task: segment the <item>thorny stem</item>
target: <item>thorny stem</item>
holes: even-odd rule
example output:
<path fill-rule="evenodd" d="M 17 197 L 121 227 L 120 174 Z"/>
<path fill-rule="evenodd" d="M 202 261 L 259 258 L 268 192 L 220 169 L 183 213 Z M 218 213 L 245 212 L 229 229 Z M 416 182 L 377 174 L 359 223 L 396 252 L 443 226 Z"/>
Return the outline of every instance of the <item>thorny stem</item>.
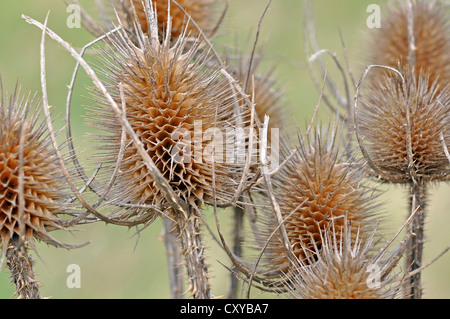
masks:
<path fill-rule="evenodd" d="M 29 255 L 26 247 L 23 241 L 20 240 L 19 236 L 14 236 L 11 240 L 6 253 L 7 262 L 6 263 L 11 273 L 12 281 L 16 287 L 16 294 L 19 299 L 43 299 L 39 291 L 39 283 L 34 278 L 33 266 L 34 262 Z"/>
<path fill-rule="evenodd" d="M 172 217 L 176 222 L 176 227 L 174 231 L 178 232 L 178 234 L 181 244 L 182 253 L 185 258 L 185 264 L 189 281 L 189 286 L 188 290 L 192 293 L 194 299 L 210 299 L 213 297 L 210 287 L 207 266 L 205 262 L 205 257 L 204 253 L 205 249 L 201 236 L 200 231 L 201 216 L 198 215 L 195 209 L 191 206 L 187 211 L 187 217 L 177 213 Z"/>
<path fill-rule="evenodd" d="M 183 287 L 183 277 L 180 271 L 180 263 L 181 265 L 179 244 L 177 240 L 176 235 L 173 231 L 174 227 L 174 224 L 172 220 L 168 218 L 163 218 L 164 240 L 168 265 L 171 296 L 172 299 L 182 299 Z"/>
<path fill-rule="evenodd" d="M 407 248 L 407 252 L 406 266 L 409 272 L 416 270 L 422 266 L 422 258 L 424 238 L 425 203 L 426 201 L 426 187 L 424 183 L 413 181 L 410 187 L 411 197 L 410 202 L 411 208 L 411 212 L 416 212 L 411 227 L 411 235 L 408 242 Z M 406 287 L 406 296 L 412 299 L 420 299 L 422 295 L 421 278 L 421 272 L 411 276 L 408 287 Z"/>
<path fill-rule="evenodd" d="M 243 225 L 244 209 L 237 205 L 234 209 L 234 223 L 233 232 L 234 236 L 233 241 L 233 252 L 237 257 L 241 257 L 242 253 L 242 245 L 241 245 L 243 237 Z M 237 277 L 234 271 L 230 271 L 230 282 L 231 282 L 230 286 L 229 299 L 233 299 L 237 298 L 237 291 L 239 282 Z"/>

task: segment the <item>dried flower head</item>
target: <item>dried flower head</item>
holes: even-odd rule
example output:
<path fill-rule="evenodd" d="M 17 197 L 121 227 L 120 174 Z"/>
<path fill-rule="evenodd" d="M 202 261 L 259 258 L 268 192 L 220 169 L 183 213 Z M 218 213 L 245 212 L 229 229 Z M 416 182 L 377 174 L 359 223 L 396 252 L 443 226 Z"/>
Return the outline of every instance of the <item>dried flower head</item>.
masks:
<path fill-rule="evenodd" d="M 148 5 L 153 6 L 157 14 L 158 28 L 162 36 L 168 28 L 168 17 L 170 14 L 171 31 L 171 35 L 174 39 L 185 33 L 190 36 L 198 36 L 199 32 L 198 27 L 202 32 L 207 33 L 214 28 L 212 19 L 214 11 L 215 0 L 153 0 L 148 2 Z M 134 24 L 136 15 L 143 31 L 145 34 L 149 30 L 146 11 L 146 0 L 117 0 L 120 2 L 117 6 L 119 15 L 127 28 L 132 29 Z M 197 27 L 190 20 L 194 21 Z"/>
<path fill-rule="evenodd" d="M 213 203 L 213 188 L 215 187 L 218 202 L 230 200 L 234 191 L 235 179 L 242 164 L 234 158 L 229 158 L 234 148 L 228 144 L 234 140 L 239 116 L 236 115 L 236 106 L 228 101 L 237 102 L 230 96 L 236 96 L 228 82 L 221 76 L 219 67 L 207 52 L 199 50 L 200 43 L 186 48 L 186 39 L 184 33 L 173 44 L 170 40 L 171 33 L 169 28 L 163 41 L 159 41 L 157 33 L 149 37 L 140 32 L 139 47 L 130 40 L 126 32 L 118 32 L 107 37 L 112 49 L 102 51 L 103 60 L 99 68 L 106 78 L 108 90 L 118 104 L 123 106 L 126 118 L 142 142 L 146 151 L 175 193 L 187 203 Z M 115 114 L 101 95 L 96 93 L 98 104 L 90 118 L 93 125 L 108 133 L 95 139 L 102 141 L 105 152 L 101 154 L 101 162 L 110 162 L 113 169 L 123 146 L 123 159 L 119 164 L 119 169 L 115 184 L 110 193 L 115 203 L 142 205 L 164 205 L 165 201 L 155 183 L 130 137 L 121 142 L 122 127 Z M 154 11 L 148 13 L 149 25 Z M 136 208 L 137 212 L 147 208 Z M 247 112 L 243 110 L 237 114 Z"/>
<path fill-rule="evenodd" d="M 401 287 L 399 277 L 399 271 L 394 271 L 401 256 L 401 250 L 395 249 L 391 252 L 384 246 L 379 253 L 374 237 L 375 231 L 363 243 L 360 238 L 354 238 L 355 231 L 352 223 L 346 222 L 340 228 L 339 233 L 333 226 L 320 233 L 320 242 L 314 245 L 317 258 L 313 263 L 306 263 L 300 260 L 290 267 L 290 276 L 286 277 L 285 286 L 292 297 L 299 299 L 388 299 L 400 297 Z M 387 252 L 389 256 L 382 258 Z"/>
<path fill-rule="evenodd" d="M 410 11 L 407 1 L 402 1 L 397 5 L 391 5 L 387 14 L 381 24 L 381 28 L 376 30 L 372 46 L 375 50 L 371 50 L 373 57 L 371 58 L 372 64 L 385 65 L 396 68 L 400 62 L 403 65 L 415 65 L 415 70 L 416 78 L 420 73 L 429 75 L 428 83 L 431 87 L 436 80 L 444 87 L 450 80 L 450 64 L 448 63 L 450 56 L 450 26 L 448 18 L 448 5 L 442 1 L 438 0 L 418 0 L 412 2 L 412 15 L 409 19 Z M 411 41 L 414 41 L 413 61 L 409 61 L 410 57 L 410 49 Z M 413 26 L 413 32 L 409 36 L 408 25 L 410 22 Z M 410 18 L 413 20 L 409 22 Z"/>
<path fill-rule="evenodd" d="M 9 244 L 14 238 L 18 238 L 22 241 L 31 242 L 35 238 L 57 246 L 67 246 L 59 242 L 48 233 L 52 230 L 64 228 L 68 223 L 57 216 L 62 213 L 69 214 L 65 186 L 65 179 L 59 168 L 56 154 L 47 135 L 45 123 L 38 124 L 39 114 L 35 105 L 35 97 L 31 98 L 19 97 L 20 93 L 17 89 L 9 100 L 5 100 L 3 96 L 0 102 L 0 238 L 4 257 Z"/>
<path fill-rule="evenodd" d="M 376 205 L 373 201 L 375 193 L 364 184 L 364 168 L 362 163 L 345 159 L 350 154 L 344 154 L 339 148 L 338 128 L 333 129 L 317 127 L 306 136 L 299 136 L 299 146 L 295 149 L 292 158 L 292 149 L 284 145 L 282 150 L 283 158 L 289 158 L 277 175 L 273 175 L 273 194 L 279 206 L 283 225 L 287 235 L 288 245 L 284 243 L 283 236 L 275 227 L 280 224 L 275 217 L 272 210 L 264 214 L 263 225 L 259 230 L 259 241 L 265 241 L 273 232 L 273 237 L 268 244 L 266 253 L 267 263 L 266 267 L 276 272 L 282 271 L 287 272 L 292 258 L 286 251 L 287 245 L 295 258 L 307 264 L 317 259 L 316 252 L 321 250 L 322 242 L 322 233 L 333 226 L 338 241 L 345 220 L 352 224 L 351 236 L 355 239 L 358 235 L 363 238 L 370 229 L 370 221 L 375 212 Z M 271 207 L 270 203 L 265 205 Z"/>
<path fill-rule="evenodd" d="M 382 177 L 388 181 L 404 183 L 421 180 L 423 181 L 442 180 L 448 177 L 450 165 L 443 148 L 443 140 L 446 145 L 450 145 L 450 89 L 448 85 L 439 90 L 436 82 L 431 84 L 427 75 L 422 71 L 416 79 L 411 70 L 402 69 L 399 74 L 390 70 L 382 70 L 376 81 L 371 81 L 368 86 L 357 117 L 364 146 L 374 166 L 378 168 Z"/>

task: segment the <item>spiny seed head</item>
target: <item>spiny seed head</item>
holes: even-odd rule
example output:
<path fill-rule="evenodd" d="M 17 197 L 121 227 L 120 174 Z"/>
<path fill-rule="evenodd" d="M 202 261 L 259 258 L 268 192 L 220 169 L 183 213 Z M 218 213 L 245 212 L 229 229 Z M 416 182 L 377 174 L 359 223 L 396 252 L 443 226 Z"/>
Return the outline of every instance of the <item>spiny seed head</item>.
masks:
<path fill-rule="evenodd" d="M 50 139 L 46 134 L 46 128 L 45 123 L 38 125 L 39 112 L 35 110 L 34 99 L 27 99 L 19 97 L 19 93 L 17 89 L 10 100 L 1 99 L 0 104 L 0 238 L 4 255 L 12 238 L 18 236 L 29 241 L 36 238 L 52 243 L 56 242 L 48 233 L 51 229 L 62 228 L 60 219 L 56 217 L 68 207 L 62 202 L 66 197 L 64 190 L 64 177 L 59 168 L 55 151 L 51 146 Z"/>
<path fill-rule="evenodd" d="M 379 258 L 380 254 L 373 239 L 374 231 L 363 243 L 359 237 L 355 239 L 353 235 L 355 232 L 353 224 L 347 221 L 339 228 L 339 232 L 333 227 L 321 232 L 320 241 L 314 245 L 317 258 L 314 262 L 309 264 L 299 260 L 291 266 L 284 285 L 293 297 L 299 299 L 390 299 L 398 296 L 402 288 L 395 269 L 400 258 L 399 251 L 395 251 L 387 258 Z M 383 247 L 381 253 L 385 254 L 388 248 Z"/>
<path fill-rule="evenodd" d="M 416 77 L 421 72 L 429 76 L 429 85 L 431 85 L 437 80 L 440 86 L 446 86 L 450 80 L 450 65 L 448 62 L 450 58 L 450 39 L 449 6 L 442 1 L 431 0 L 418 0 L 412 2 L 413 21 L 414 33 L 414 54 Z M 371 64 L 375 64 L 391 66 L 396 68 L 399 62 L 403 65 L 409 64 L 410 38 L 408 34 L 408 13 L 409 11 L 407 1 L 402 1 L 397 5 L 392 5 L 382 21 L 380 29 L 375 30 L 375 35 L 373 39 Z"/>
<path fill-rule="evenodd" d="M 316 250 L 320 251 L 322 243 L 321 233 L 333 226 L 337 235 L 338 241 L 345 219 L 352 224 L 352 238 L 357 237 L 357 231 L 362 238 L 370 228 L 370 221 L 375 212 L 376 205 L 373 201 L 375 194 L 364 182 L 363 164 L 352 160 L 346 161 L 346 154 L 338 147 L 337 126 L 334 130 L 324 127 L 316 127 L 306 137 L 299 136 L 299 145 L 296 149 L 288 147 L 284 144 L 282 148 L 282 158 L 288 158 L 294 149 L 293 157 L 284 165 L 279 173 L 273 176 L 273 194 L 278 203 L 287 237 L 289 248 L 295 257 L 306 264 L 316 259 Z M 268 268 L 286 272 L 291 261 L 286 253 L 281 234 L 277 229 L 268 245 L 267 252 Z M 278 223 L 274 213 L 271 209 L 263 215 L 267 217 L 260 231 L 267 234 L 259 237 L 268 239 Z M 271 207 L 271 203 L 266 203 L 266 207 Z"/>
<path fill-rule="evenodd" d="M 358 118 L 365 147 L 372 161 L 384 174 L 383 178 L 392 182 L 406 183 L 415 180 L 443 180 L 449 176 L 450 164 L 444 151 L 443 142 L 448 149 L 450 142 L 450 89 L 448 85 L 438 90 L 436 82 L 431 84 L 429 78 L 424 72 L 420 73 L 418 78 L 408 69 L 399 70 L 403 76 L 384 69 L 376 81 L 371 81 L 367 88 L 366 96 L 361 104 Z"/>
<path fill-rule="evenodd" d="M 99 70 L 105 75 L 108 90 L 119 106 L 123 105 L 126 118 L 142 143 L 149 156 L 177 195 L 188 202 L 193 201 L 197 203 L 213 202 L 213 188 L 217 189 L 216 195 L 219 202 L 229 200 L 235 186 L 235 179 L 242 164 L 234 158 L 229 158 L 230 146 L 236 137 L 233 133 L 238 119 L 235 113 L 235 106 L 229 103 L 233 91 L 230 85 L 221 75 L 218 67 L 206 52 L 200 51 L 197 44 L 186 49 L 186 38 L 181 35 L 173 45 L 168 36 L 164 41 L 145 36 L 139 40 L 140 46 L 135 45 L 128 37 L 126 31 L 110 35 L 111 50 L 102 52 L 103 60 Z M 98 104 L 90 118 L 93 125 L 107 133 L 96 138 L 105 152 L 101 154 L 100 161 L 111 163 L 111 170 L 115 167 L 122 144 L 124 152 L 115 183 L 111 191 L 113 202 L 141 205 L 165 205 L 165 201 L 131 138 L 127 135 L 124 142 L 121 142 L 122 126 L 106 101 L 99 92 L 95 93 Z M 137 207 L 137 211 L 146 210 Z M 246 114 L 244 110 L 237 113 Z"/>
<path fill-rule="evenodd" d="M 176 2 L 169 0 L 119 0 L 118 11 L 125 26 L 133 30 L 133 26 L 136 16 L 144 33 L 149 32 L 149 26 L 145 7 L 147 3 L 154 8 L 157 13 L 158 28 L 161 35 L 168 29 L 168 16 L 170 11 L 171 34 L 172 38 L 177 38 L 183 33 L 193 36 L 198 36 L 199 32 L 193 23 L 189 19 L 188 14 L 202 32 L 206 32 L 211 31 L 213 27 L 213 23 L 212 19 L 214 11 L 214 5 L 216 1 L 212 0 L 177 0 Z"/>

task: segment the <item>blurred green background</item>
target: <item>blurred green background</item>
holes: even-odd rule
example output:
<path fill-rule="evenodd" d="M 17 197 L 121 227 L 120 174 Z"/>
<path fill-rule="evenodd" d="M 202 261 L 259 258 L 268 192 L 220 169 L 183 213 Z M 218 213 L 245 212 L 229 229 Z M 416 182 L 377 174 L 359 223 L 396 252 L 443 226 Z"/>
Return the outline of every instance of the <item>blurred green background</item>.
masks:
<path fill-rule="evenodd" d="M 168 280 L 164 247 L 161 238 L 162 231 L 161 222 L 157 221 L 136 237 L 134 230 L 98 223 L 81 227 L 72 233 L 55 232 L 55 236 L 65 243 L 79 244 L 89 241 L 89 245 L 83 248 L 71 250 L 57 249 L 41 243 L 37 244 L 40 258 L 35 255 L 37 278 L 43 285 L 41 292 L 45 296 L 56 298 L 169 298 Z M 78 49 L 93 39 L 84 29 L 68 29 L 66 22 L 69 15 L 64 0 L 20 0 L 16 1 L 3 1 L 0 11 L 0 73 L 5 93 L 13 91 L 16 83 L 20 83 L 23 92 L 40 91 L 39 48 L 41 31 L 23 20 L 20 14 L 25 14 L 42 22 L 50 9 L 48 26 Z M 311 118 L 320 95 L 313 86 L 306 66 L 302 35 L 303 4 L 301 0 L 273 0 L 262 25 L 260 43 L 264 44 L 268 62 L 277 64 L 276 74 L 286 90 L 287 106 L 294 115 L 297 122 L 302 125 Z M 338 32 L 343 35 L 355 77 L 359 78 L 363 70 L 365 53 L 364 40 L 370 32 L 366 25 L 368 14 L 365 9 L 374 0 L 314 0 L 314 16 L 320 48 L 331 49 L 343 62 L 344 52 Z M 217 39 L 219 43 L 251 48 L 259 20 L 267 2 L 262 0 L 231 0 L 231 6 Z M 424 262 L 430 260 L 450 244 L 450 186 L 441 184 L 432 186 L 427 218 Z M 62 125 L 67 89 L 75 63 L 68 53 L 47 37 L 46 48 L 49 101 L 57 118 L 55 126 Z M 450 298 L 450 254 L 447 254 L 423 272 L 424 298 Z M 387 192 L 382 199 L 386 201 L 385 210 L 387 217 L 383 224 L 387 234 L 392 234 L 405 218 L 407 211 L 407 191 L 401 187 L 383 186 Z M 88 78 L 80 71 L 72 107 L 72 122 L 76 148 L 82 145 L 88 130 L 83 121 L 84 106 L 91 103 L 87 98 L 86 86 L 90 85 Z M 213 291 L 216 296 L 227 295 L 229 273 L 219 262 L 229 266 L 227 258 L 205 232 L 205 236 L 209 246 L 207 253 L 209 260 Z M 78 264 L 81 269 L 81 288 L 69 289 L 66 284 L 67 268 L 71 264 Z M 9 282 L 9 272 L 4 268 L 0 273 L 0 298 L 11 298 L 15 289 Z M 223 212 L 222 218 L 226 231 L 230 233 L 231 213 Z M 341 79 L 329 59 L 325 59 L 329 65 L 329 75 L 337 81 Z M 81 1 L 87 11 L 95 14 L 94 1 Z M 330 111 L 322 105 L 319 115 L 324 121 L 328 120 Z M 253 289 L 253 298 L 268 296 Z M 88 157 L 88 151 L 81 153 L 82 158 Z M 338 83 L 338 88 L 343 89 L 342 83 Z M 385 0 L 378 3 L 383 7 Z"/>

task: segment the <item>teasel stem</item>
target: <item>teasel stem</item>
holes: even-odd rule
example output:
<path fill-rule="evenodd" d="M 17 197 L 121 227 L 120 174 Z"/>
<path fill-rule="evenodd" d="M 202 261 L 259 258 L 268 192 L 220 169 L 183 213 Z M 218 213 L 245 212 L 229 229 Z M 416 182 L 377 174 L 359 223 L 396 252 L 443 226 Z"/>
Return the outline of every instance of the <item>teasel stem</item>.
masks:
<path fill-rule="evenodd" d="M 426 184 L 419 181 L 413 181 L 410 185 L 410 194 L 411 198 L 410 201 L 411 213 L 415 212 L 414 220 L 411 225 L 411 235 L 408 240 L 407 248 L 406 267 L 411 272 L 421 267 L 422 263 L 424 236 L 425 207 L 426 199 Z M 420 299 L 422 295 L 421 278 L 421 273 L 419 272 L 410 278 L 408 285 L 405 290 L 406 292 L 406 297 L 413 299 Z"/>
<path fill-rule="evenodd" d="M 233 252 L 236 257 L 241 257 L 242 253 L 243 228 L 244 209 L 238 206 L 234 207 L 234 214 L 233 218 L 234 224 L 233 229 Z M 234 271 L 230 271 L 230 286 L 229 299 L 233 299 L 237 298 L 237 291 L 239 282 Z M 236 268 L 234 266 L 232 270 Z"/>
<path fill-rule="evenodd" d="M 171 219 L 167 218 L 163 218 L 164 241 L 165 245 L 169 274 L 170 290 L 172 299 L 182 299 L 183 287 L 183 277 L 180 271 L 181 257 L 180 247 L 176 237 L 177 237 L 173 231 L 174 223 Z"/>
<path fill-rule="evenodd" d="M 16 294 L 19 299 L 42 299 L 39 289 L 39 282 L 35 280 L 35 277 L 33 267 L 34 262 L 29 254 L 24 242 L 20 240 L 20 236 L 15 235 L 10 241 L 6 254 L 7 259 L 6 263 L 11 273 L 12 281 L 16 287 Z"/>
<path fill-rule="evenodd" d="M 205 262 L 205 257 L 204 253 L 205 249 L 202 239 L 200 231 L 201 218 L 193 206 L 190 206 L 186 211 L 186 215 L 175 213 L 172 217 L 175 221 L 175 230 L 180 240 L 182 253 L 184 256 L 187 273 L 189 280 L 189 286 L 188 290 L 192 293 L 194 299 L 211 299 L 213 296 L 210 288 L 208 272 L 207 266 Z"/>

